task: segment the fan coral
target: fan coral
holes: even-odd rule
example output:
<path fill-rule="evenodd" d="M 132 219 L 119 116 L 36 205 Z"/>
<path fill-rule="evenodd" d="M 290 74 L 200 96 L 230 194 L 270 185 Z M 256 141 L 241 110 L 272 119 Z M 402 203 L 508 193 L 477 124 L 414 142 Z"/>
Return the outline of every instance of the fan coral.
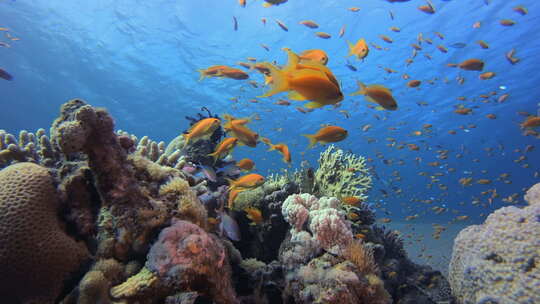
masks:
<path fill-rule="evenodd" d="M 364 247 L 361 242 L 357 241 L 351 241 L 344 251 L 343 256 L 357 266 L 359 271 L 366 274 L 379 274 L 379 270 L 377 265 L 373 257 L 373 251 L 369 248 Z"/>
<path fill-rule="evenodd" d="M 318 161 L 319 167 L 315 173 L 315 195 L 319 196 L 340 197 L 354 196 L 364 201 L 368 200 L 366 194 L 370 189 L 372 185 L 372 180 L 367 167 L 365 158 L 361 156 L 357 156 L 353 154 L 344 152 L 340 149 L 337 149 L 334 145 L 330 145 L 320 156 Z"/>
<path fill-rule="evenodd" d="M 455 239 L 452 257 L 449 267 L 449 279 L 454 295 L 463 303 L 485 303 L 489 300 L 499 303 L 540 303 L 540 268 L 537 263 L 540 259 L 540 200 L 540 184 L 536 184 L 527 193 L 525 197 L 530 205 L 522 208 L 512 206 L 500 208 L 488 216 L 484 224 L 470 226 L 461 231 Z"/>
<path fill-rule="evenodd" d="M 0 296 L 5 302 L 41 303 L 53 303 L 61 291 L 65 280 L 69 278 L 70 274 L 78 270 L 83 261 L 89 257 L 85 244 L 76 242 L 61 229 L 61 223 L 57 220 L 58 199 L 52 178 L 47 169 L 33 163 L 18 163 L 10 166 L 0 172 Z"/>

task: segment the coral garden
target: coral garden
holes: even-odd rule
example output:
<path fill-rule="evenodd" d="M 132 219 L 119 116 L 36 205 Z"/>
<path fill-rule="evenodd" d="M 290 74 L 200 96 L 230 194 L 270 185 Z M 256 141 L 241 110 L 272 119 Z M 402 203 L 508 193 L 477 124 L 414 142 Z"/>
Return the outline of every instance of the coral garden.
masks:
<path fill-rule="evenodd" d="M 0 218 L 0 297 L 3 303 L 367 303 L 449 303 L 455 301 L 450 290 L 451 284 L 457 300 L 466 304 L 494 298 L 493 303 L 511 303 L 529 289 L 539 287 L 538 254 L 525 244 L 540 240 L 538 224 L 538 185 L 528 194 L 531 205 L 524 209 L 508 207 L 493 213 L 483 225 L 466 228 L 458 237 L 450 269 L 450 281 L 429 267 L 413 263 L 407 256 L 399 233 L 374 224 L 376 216 L 369 206 L 367 193 L 372 183 L 364 159 L 331 146 L 322 154 L 316 170 L 307 166 L 292 174 L 269 177 L 263 185 L 240 193 L 232 205 L 227 207 L 228 179 L 237 179 L 241 174 L 231 158 L 215 161 L 209 156 L 226 132 L 219 126 L 209 137 L 185 144 L 184 135 L 167 144 L 115 130 L 113 120 L 106 110 L 93 107 L 76 98 L 64 104 L 49 133 L 41 129 L 33 133 L 21 131 L 18 137 L 0 130 Z M 207 111 L 189 120 L 193 123 L 216 116 Z M 348 196 L 360 197 L 360 203 L 354 206 L 341 202 Z M 501 276 L 507 282 L 496 289 L 491 287 Z M 514 241 L 516 246 L 502 246 Z"/>

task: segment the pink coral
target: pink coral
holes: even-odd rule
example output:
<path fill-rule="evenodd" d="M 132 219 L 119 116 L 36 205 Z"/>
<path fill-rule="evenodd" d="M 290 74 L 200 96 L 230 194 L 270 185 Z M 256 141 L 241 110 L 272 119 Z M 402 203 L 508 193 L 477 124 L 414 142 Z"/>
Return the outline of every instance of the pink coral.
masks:
<path fill-rule="evenodd" d="M 160 281 L 168 286 L 164 287 L 179 290 L 187 289 L 194 290 L 201 289 L 201 285 L 206 287 L 199 292 L 207 293 L 218 303 L 236 303 L 236 298 L 230 276 L 231 271 L 228 262 L 225 249 L 218 238 L 211 234 L 206 233 L 202 228 L 188 221 L 176 220 L 173 225 L 162 230 L 157 241 L 152 247 L 147 257 L 146 267 L 159 277 Z"/>

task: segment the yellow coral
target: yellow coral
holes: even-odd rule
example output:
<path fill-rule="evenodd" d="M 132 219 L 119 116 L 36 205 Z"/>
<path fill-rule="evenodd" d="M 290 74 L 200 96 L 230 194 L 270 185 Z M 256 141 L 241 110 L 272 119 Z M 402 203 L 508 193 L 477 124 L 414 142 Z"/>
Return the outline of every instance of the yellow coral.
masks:
<path fill-rule="evenodd" d="M 181 195 L 185 193 L 186 191 L 190 189 L 189 183 L 184 179 L 182 178 L 177 177 L 172 179 L 168 182 L 160 187 L 159 191 L 159 195 L 163 196 L 169 194 L 174 194 Z"/>
<path fill-rule="evenodd" d="M 158 281 L 158 277 L 151 272 L 147 267 L 143 267 L 139 273 L 129 278 L 128 280 L 121 284 L 110 289 L 110 293 L 112 297 L 117 298 L 128 298 L 141 295 L 147 292 L 151 292 L 151 290 L 155 285 Z"/>
<path fill-rule="evenodd" d="M 334 145 L 330 145 L 324 152 L 322 152 L 318 161 L 319 167 L 315 173 L 315 183 L 318 190 L 316 194 L 319 196 L 338 197 L 337 198 L 352 196 L 357 197 L 363 201 L 367 200 L 366 194 L 372 186 L 372 180 L 364 157 L 355 155 L 351 153 L 344 153 L 342 149 L 337 149 Z"/>

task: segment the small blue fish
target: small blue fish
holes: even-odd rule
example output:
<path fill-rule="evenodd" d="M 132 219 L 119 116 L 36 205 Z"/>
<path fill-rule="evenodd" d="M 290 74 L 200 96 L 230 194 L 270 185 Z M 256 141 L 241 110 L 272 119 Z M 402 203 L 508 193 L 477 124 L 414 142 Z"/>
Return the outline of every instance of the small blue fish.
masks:
<path fill-rule="evenodd" d="M 455 48 L 461 49 L 462 48 L 466 47 L 466 43 L 458 42 L 457 43 L 451 44 L 450 47 Z"/>

